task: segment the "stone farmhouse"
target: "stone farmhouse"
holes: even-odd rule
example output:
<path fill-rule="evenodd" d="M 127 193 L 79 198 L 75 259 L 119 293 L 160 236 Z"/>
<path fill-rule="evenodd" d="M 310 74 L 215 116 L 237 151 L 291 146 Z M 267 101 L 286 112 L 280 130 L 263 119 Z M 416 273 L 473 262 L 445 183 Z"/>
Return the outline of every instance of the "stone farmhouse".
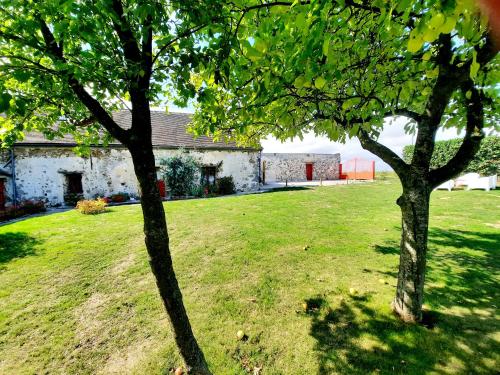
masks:
<path fill-rule="evenodd" d="M 28 133 L 24 139 L 16 144 L 9 150 L 0 151 L 0 210 L 14 201 L 19 202 L 26 200 L 41 200 L 51 206 L 64 204 L 65 196 L 73 194 L 82 194 L 86 199 L 123 193 L 138 197 L 140 193 L 134 172 L 131 157 L 127 149 L 119 143 L 112 143 L 106 147 L 96 146 L 91 148 L 89 157 L 82 157 L 75 154 L 73 149 L 76 145 L 75 140 L 68 136 L 61 139 L 48 140 L 38 133 Z M 325 180 L 339 179 L 340 154 L 262 154 L 260 149 L 239 147 L 235 143 L 215 142 L 210 137 L 202 136 L 195 138 L 185 130 L 191 120 L 191 115 L 184 113 L 170 113 L 155 110 L 152 114 L 153 146 L 160 176 L 160 160 L 184 152 L 195 158 L 201 166 L 201 179 L 207 184 L 215 183 L 216 178 L 232 175 L 237 191 L 247 191 L 258 190 L 261 183 L 288 181 Z M 113 114 L 117 123 L 124 128 L 129 128 L 131 121 L 130 112 L 124 110 Z"/>
<path fill-rule="evenodd" d="M 93 198 L 97 196 L 107 196 L 121 192 L 136 196 L 140 194 L 130 154 L 124 146 L 115 142 L 105 147 L 92 147 L 90 157 L 80 157 L 74 153 L 75 141 L 70 137 L 54 140 L 48 140 L 38 133 L 28 133 L 25 139 L 15 144 L 11 150 L 0 153 L 0 208 L 15 198 L 17 202 L 29 199 L 43 200 L 50 205 L 60 205 L 64 203 L 64 196 L 68 194 L 82 194 L 86 198 Z M 170 113 L 155 111 L 152 115 L 153 145 L 158 167 L 160 171 L 160 160 L 186 151 L 201 164 L 201 177 L 208 183 L 213 183 L 216 177 L 232 176 L 237 190 L 242 191 L 257 190 L 259 183 L 259 149 L 237 147 L 235 143 L 215 142 L 207 136 L 194 137 L 186 132 L 186 127 L 191 120 L 191 115 L 183 113 Z M 130 111 L 121 111 L 113 115 L 118 124 L 124 128 L 128 128 L 131 122 Z"/>

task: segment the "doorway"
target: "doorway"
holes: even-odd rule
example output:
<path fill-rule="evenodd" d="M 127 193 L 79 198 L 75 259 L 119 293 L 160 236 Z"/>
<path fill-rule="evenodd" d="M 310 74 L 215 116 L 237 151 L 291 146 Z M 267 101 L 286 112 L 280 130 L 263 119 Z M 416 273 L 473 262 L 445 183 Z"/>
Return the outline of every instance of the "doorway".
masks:
<path fill-rule="evenodd" d="M 313 179 L 313 163 L 306 163 L 306 177 L 307 181 L 312 181 Z"/>
<path fill-rule="evenodd" d="M 66 174 L 66 185 L 67 189 L 66 193 L 72 195 L 76 195 L 81 194 L 83 193 L 82 178 L 82 174 L 80 173 L 70 173 Z"/>

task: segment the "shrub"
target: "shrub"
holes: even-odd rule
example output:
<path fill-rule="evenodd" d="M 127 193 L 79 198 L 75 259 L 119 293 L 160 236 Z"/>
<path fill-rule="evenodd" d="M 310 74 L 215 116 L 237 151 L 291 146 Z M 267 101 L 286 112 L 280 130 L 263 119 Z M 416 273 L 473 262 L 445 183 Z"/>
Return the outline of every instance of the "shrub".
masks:
<path fill-rule="evenodd" d="M 110 198 L 111 202 L 116 203 L 121 203 L 130 200 L 130 196 L 128 193 L 120 192 L 119 193 L 111 195 Z"/>
<path fill-rule="evenodd" d="M 192 194 L 196 187 L 195 181 L 199 168 L 198 164 L 194 158 L 188 155 L 181 155 L 167 158 L 160 161 L 160 165 L 164 166 L 163 171 L 163 177 L 169 189 L 171 196 L 176 197 L 186 196 Z"/>
<path fill-rule="evenodd" d="M 222 177 L 217 179 L 216 182 L 216 193 L 222 195 L 226 195 L 235 193 L 235 188 L 234 181 L 232 176 L 225 176 L 227 177 Z"/>
<path fill-rule="evenodd" d="M 464 171 L 464 173 L 471 172 L 476 172 L 482 175 L 491 175 L 498 174 L 500 170 L 500 136 L 491 136 L 489 137 L 485 137 L 481 143 L 480 149 Z M 451 139 L 453 140 L 441 141 L 436 142 L 431 161 L 431 167 L 436 168 L 445 165 L 456 153 L 462 143 L 462 139 Z M 403 153 L 403 158 L 406 162 L 410 162 L 413 155 L 414 145 L 404 146 Z"/>
<path fill-rule="evenodd" d="M 26 200 L 28 201 L 21 202 L 17 207 L 11 206 L 0 212 L 0 222 L 14 219 L 22 216 L 34 214 L 47 211 L 44 202 L 42 201 Z"/>
<path fill-rule="evenodd" d="M 104 199 L 100 198 L 99 199 L 93 200 L 83 200 L 78 202 L 76 206 L 76 208 L 80 213 L 88 215 L 93 215 L 102 213 L 106 212 L 107 208 L 107 203 Z"/>
<path fill-rule="evenodd" d="M 206 188 L 202 185 L 195 185 L 192 190 L 192 192 L 191 194 L 196 197 L 203 197 L 207 194 L 205 194 L 205 190 Z"/>
<path fill-rule="evenodd" d="M 77 206 L 76 205 L 79 201 L 84 199 L 84 198 L 83 194 L 77 193 L 69 193 L 71 194 L 66 194 L 64 197 L 64 201 L 66 205 L 73 207 Z"/>

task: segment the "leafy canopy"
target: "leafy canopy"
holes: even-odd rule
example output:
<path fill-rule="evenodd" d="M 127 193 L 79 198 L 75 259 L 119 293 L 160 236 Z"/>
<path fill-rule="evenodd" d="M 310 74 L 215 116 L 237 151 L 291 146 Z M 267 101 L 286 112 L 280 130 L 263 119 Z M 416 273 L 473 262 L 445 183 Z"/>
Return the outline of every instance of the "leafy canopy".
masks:
<path fill-rule="evenodd" d="M 384 118 L 393 115 L 402 115 L 418 120 L 435 98 L 434 88 L 439 79 L 446 85 L 445 67 L 466 80 L 470 79 L 484 94 L 485 111 L 490 125 L 498 126 L 498 112 L 494 110 L 498 100 L 498 56 L 488 66 L 485 18 L 481 18 L 472 0 L 334 1 L 313 1 L 282 2 L 235 2 L 242 8 L 226 38 L 232 46 L 222 64 L 215 63 L 202 71 L 203 85 L 199 92 L 195 131 L 223 137 L 235 138 L 242 142 L 251 142 L 270 133 L 280 139 L 299 137 L 310 131 L 327 136 L 334 141 L 343 141 L 348 137 L 357 135 L 361 129 L 376 136 L 384 124 Z M 452 96 L 441 125 L 449 127 L 463 128 L 465 112 L 463 93 L 452 89 Z M 409 122 L 405 129 L 409 132 L 415 131 L 415 122 Z M 449 45 L 448 54 L 443 53 L 445 43 Z M 471 93 L 467 89 L 465 95 L 470 97 Z"/>
<path fill-rule="evenodd" d="M 7 145 L 22 137 L 25 131 L 38 130 L 50 138 L 70 133 L 82 144 L 95 144 L 108 138 L 98 122 L 90 121 L 91 113 L 80 99 L 84 95 L 93 106 L 96 102 L 108 113 L 120 108 L 128 108 L 140 89 L 144 91 L 150 104 L 159 105 L 172 98 L 173 86 L 177 87 L 175 102 L 181 105 L 195 95 L 195 87 L 190 81 L 190 72 L 209 58 L 209 52 L 201 55 L 200 51 L 206 49 L 195 36 L 198 30 L 205 29 L 207 36 L 219 32 L 216 10 L 217 1 L 206 1 L 207 9 L 202 9 L 196 1 L 103 0 L 81 1 L 47 0 L 0 0 L 0 111 L 7 116 L 0 119 L 0 141 Z"/>

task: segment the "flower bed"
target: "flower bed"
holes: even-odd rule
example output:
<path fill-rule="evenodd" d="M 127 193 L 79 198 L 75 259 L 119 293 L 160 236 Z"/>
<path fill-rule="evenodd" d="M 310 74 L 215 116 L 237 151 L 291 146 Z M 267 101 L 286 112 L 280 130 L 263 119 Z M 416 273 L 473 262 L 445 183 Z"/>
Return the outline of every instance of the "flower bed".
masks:
<path fill-rule="evenodd" d="M 19 205 L 15 206 L 8 207 L 4 210 L 0 212 L 0 222 L 11 220 L 20 217 L 34 214 L 46 211 L 45 203 L 43 201 L 27 200 L 20 203 Z"/>

